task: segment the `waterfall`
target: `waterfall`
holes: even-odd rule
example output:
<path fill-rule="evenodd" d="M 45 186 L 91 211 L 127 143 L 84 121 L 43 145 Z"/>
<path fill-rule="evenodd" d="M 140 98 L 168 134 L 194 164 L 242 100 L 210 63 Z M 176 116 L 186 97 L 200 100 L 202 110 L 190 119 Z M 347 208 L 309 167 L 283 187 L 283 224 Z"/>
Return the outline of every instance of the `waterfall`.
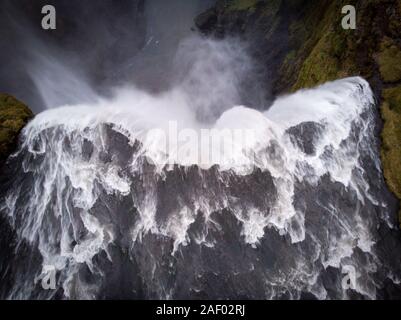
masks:
<path fill-rule="evenodd" d="M 401 245 L 391 214 L 393 207 L 381 173 L 378 142 L 375 136 L 377 117 L 372 91 L 364 79 L 357 77 L 343 79 L 277 98 L 265 112 L 241 106 L 224 107 L 214 121 L 199 122 L 183 90 L 176 88 L 162 94 L 153 95 L 131 87 L 118 90 L 112 98 L 102 98 L 90 105 L 65 106 L 42 112 L 24 129 L 18 151 L 9 159 L 6 185 L 2 190 L 0 209 L 8 232 L 2 237 L 0 246 L 8 248 L 0 272 L 13 281 L 1 288 L 0 297 L 25 299 L 54 298 L 86 299 L 105 298 L 159 298 L 163 299 L 206 298 L 295 299 L 313 297 L 319 299 L 375 298 L 386 297 L 385 283 L 399 289 L 401 269 Z M 210 148 L 210 143 L 222 130 L 254 133 L 239 144 L 234 134 L 220 141 L 230 149 Z M 171 122 L 176 124 L 177 130 L 189 130 L 199 137 L 202 128 L 207 128 L 206 140 L 193 147 L 194 140 L 172 138 Z M 56 286 L 55 290 L 43 290 L 41 281 L 51 267 L 55 270 Z M 182 150 L 201 150 L 198 157 L 178 157 Z M 206 149 L 218 154 L 217 158 L 200 157 Z M 346 275 L 350 276 L 350 287 L 343 284 Z"/>

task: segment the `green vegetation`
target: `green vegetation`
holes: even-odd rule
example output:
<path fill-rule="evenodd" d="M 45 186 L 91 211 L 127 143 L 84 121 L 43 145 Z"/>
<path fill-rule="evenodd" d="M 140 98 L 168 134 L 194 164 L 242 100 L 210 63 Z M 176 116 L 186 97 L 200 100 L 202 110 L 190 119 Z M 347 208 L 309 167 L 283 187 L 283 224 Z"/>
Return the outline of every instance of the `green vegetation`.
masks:
<path fill-rule="evenodd" d="M 390 109 L 392 111 L 396 112 L 401 115 L 401 85 L 397 87 L 389 88 L 384 90 L 383 93 L 383 97 L 385 101 Z"/>
<path fill-rule="evenodd" d="M 325 33 L 318 42 L 302 66 L 297 81 L 293 87 L 294 90 L 307 87 L 311 87 L 325 82 L 339 78 L 340 72 L 344 76 L 348 75 L 348 71 L 341 68 L 341 63 L 338 56 L 336 57 L 333 49 L 335 44 L 334 43 L 335 38 L 331 37 L 330 33 Z"/>
<path fill-rule="evenodd" d="M 344 77 L 358 75 L 368 78 L 372 75 L 374 65 L 369 56 L 371 53 L 368 47 L 373 45 L 364 26 L 365 21 L 361 19 L 359 26 L 363 26 L 360 31 L 344 30 L 341 26 L 341 9 L 345 1 L 320 1 L 311 3 L 298 1 L 297 6 L 299 13 L 291 22 L 289 29 L 289 41 L 291 49 L 281 65 L 277 82 L 277 91 L 293 91 L 303 88 L 312 87 L 325 82 Z M 360 11 L 367 11 L 368 5 L 363 5 Z M 370 19 L 369 13 L 364 14 Z"/>
<path fill-rule="evenodd" d="M 382 133 L 382 137 L 383 145 L 381 154 L 385 177 L 389 187 L 400 200 L 401 198 L 401 86 L 387 89 L 383 90 L 383 97 L 384 101 L 382 105 L 381 111 L 384 122 L 384 127 Z M 400 220 L 401 218 L 401 210 L 400 212 Z"/>
<path fill-rule="evenodd" d="M 390 38 L 384 38 L 381 44 L 381 49 L 378 55 L 378 61 L 382 77 L 385 82 L 395 82 L 401 80 L 401 50 Z"/>
<path fill-rule="evenodd" d="M 292 30 L 295 37 L 301 32 L 303 32 L 305 41 L 299 48 L 296 55 L 298 67 L 297 77 L 291 86 L 292 90 L 297 90 L 301 88 L 310 87 L 329 81 L 340 78 L 350 76 L 362 76 L 367 79 L 371 78 L 376 65 L 372 58 L 372 54 L 376 49 L 376 44 L 370 32 L 372 26 L 369 26 L 367 21 L 370 21 L 373 10 L 373 4 L 367 2 L 360 5 L 358 12 L 358 30 L 344 30 L 341 26 L 341 9 L 345 2 L 343 1 L 335 1 L 328 3 L 322 0 L 318 9 L 321 13 L 320 15 L 316 13 L 311 17 L 307 15 L 294 26 Z M 281 70 L 284 72 L 289 68 L 284 63 Z M 321 17 L 319 21 L 314 21 L 315 15 Z M 318 26 L 311 29 L 309 26 Z M 362 20 L 360 17 L 366 17 Z"/>
<path fill-rule="evenodd" d="M 11 96 L 4 94 L 0 94 L 0 164 L 3 163 L 15 147 L 18 136 L 21 130 L 26 124 L 33 116 L 33 114 L 29 108 Z"/>
<path fill-rule="evenodd" d="M 334 3 L 332 3 L 333 8 L 322 6 L 319 8 L 324 14 L 317 15 L 321 17 L 320 21 L 312 21 L 313 17 L 306 16 L 297 23 L 297 27 L 293 29 L 296 32 L 304 31 L 304 43 L 299 47 L 297 55 L 299 59 L 297 76 L 296 80 L 292 87 L 292 91 L 307 87 L 311 87 L 337 78 L 338 74 L 341 69 L 338 52 L 345 47 L 341 44 L 344 40 L 341 34 L 337 33 L 337 28 L 333 24 L 333 14 L 336 10 Z M 298 34 L 294 32 L 294 37 Z M 311 30 L 310 26 L 314 26 Z"/>

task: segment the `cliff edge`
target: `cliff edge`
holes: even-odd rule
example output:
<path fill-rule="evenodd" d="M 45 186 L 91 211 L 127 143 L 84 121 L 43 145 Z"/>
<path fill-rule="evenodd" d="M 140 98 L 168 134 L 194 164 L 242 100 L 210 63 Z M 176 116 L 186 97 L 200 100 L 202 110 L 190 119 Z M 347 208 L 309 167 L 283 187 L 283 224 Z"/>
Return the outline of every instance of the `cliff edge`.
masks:
<path fill-rule="evenodd" d="M 194 21 L 203 34 L 218 37 L 240 35 L 251 43 L 254 56 L 265 65 L 269 73 L 266 77 L 266 81 L 272 81 L 269 85 L 274 95 L 314 86 L 329 81 L 350 76 L 361 76 L 368 80 L 377 98 L 383 121 L 381 136 L 382 140 L 381 155 L 384 174 L 388 187 L 401 201 L 401 0 L 337 0 L 333 1 L 325 0 L 310 1 L 304 0 L 218 0 L 215 6 L 197 17 Z M 356 7 L 357 30 L 343 30 L 341 23 L 344 16 L 341 10 L 346 5 L 352 5 Z"/>
<path fill-rule="evenodd" d="M 13 97 L 7 94 L 0 94 L 0 167 L 2 166 L 10 154 L 15 150 L 18 140 L 19 134 L 23 127 L 27 124 L 29 120 L 33 118 L 33 114 L 31 110 L 25 105 Z"/>

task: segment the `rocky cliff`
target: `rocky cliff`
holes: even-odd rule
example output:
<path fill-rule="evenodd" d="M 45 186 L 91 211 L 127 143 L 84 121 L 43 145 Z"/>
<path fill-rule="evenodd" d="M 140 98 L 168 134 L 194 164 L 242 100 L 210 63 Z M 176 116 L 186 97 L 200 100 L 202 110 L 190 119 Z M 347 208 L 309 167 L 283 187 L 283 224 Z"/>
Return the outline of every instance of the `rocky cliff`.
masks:
<path fill-rule="evenodd" d="M 29 108 L 10 95 L 4 94 L 0 94 L 0 167 L 2 166 L 7 158 L 14 150 L 16 146 L 19 134 L 21 130 L 33 116 L 33 114 Z"/>
<path fill-rule="evenodd" d="M 222 37 L 239 34 L 252 43 L 253 55 L 267 67 L 266 81 L 275 95 L 317 85 L 332 80 L 348 76 L 361 76 L 368 80 L 377 98 L 383 120 L 381 153 L 384 173 L 389 188 L 401 199 L 401 33 L 401 0 L 343 1 L 339 0 L 333 1 L 322 0 L 316 1 L 294 0 L 218 0 L 214 7 L 198 16 L 196 20 L 197 27 L 205 34 L 218 37 Z M 349 4 L 355 6 L 357 15 L 357 30 L 344 30 L 341 25 L 342 15 L 341 8 Z"/>

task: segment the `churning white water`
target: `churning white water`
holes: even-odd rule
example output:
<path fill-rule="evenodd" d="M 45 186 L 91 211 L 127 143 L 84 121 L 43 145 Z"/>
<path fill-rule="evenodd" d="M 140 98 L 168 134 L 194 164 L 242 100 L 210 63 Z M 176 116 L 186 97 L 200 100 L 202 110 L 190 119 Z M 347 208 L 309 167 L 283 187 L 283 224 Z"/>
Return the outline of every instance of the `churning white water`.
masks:
<path fill-rule="evenodd" d="M 179 158 L 168 164 L 164 162 L 169 156 L 161 146 L 161 135 L 145 134 L 157 127 L 168 136 L 167 122 L 178 119 L 178 128 L 194 128 L 198 130 L 202 126 L 177 92 L 171 92 L 157 97 L 135 90 L 125 89 L 109 100 L 102 100 L 94 105 L 67 106 L 42 112 L 24 129 L 21 147 L 15 157 L 22 156 L 22 172 L 33 177 L 27 201 L 23 206 L 20 200 L 23 184 L 17 185 L 9 191 L 3 204 L 20 238 L 37 245 L 43 260 L 43 267 L 53 266 L 62 274 L 60 282 L 67 297 L 90 297 L 85 286 L 77 293 L 73 287 L 77 286 L 75 277 L 81 265 L 87 265 L 92 272 L 97 272 L 92 260 L 102 251 L 107 252 L 118 236 L 111 218 L 107 221 L 97 216 L 96 206 L 105 193 L 120 200 L 128 196 L 137 210 L 135 222 L 129 228 L 130 247 L 135 247 L 148 233 L 172 239 L 173 245 L 169 254 L 175 255 L 192 241 L 196 241 L 197 245 L 213 248 L 218 239 L 208 239 L 208 229 L 215 223 L 211 217 L 212 213 L 230 210 L 242 227 L 241 237 L 253 250 L 257 250 L 263 237 L 275 230 L 282 236 L 288 235 L 292 245 L 306 241 L 305 221 L 308 214 L 308 206 L 298 207 L 294 204 L 297 185 L 305 183 L 311 188 L 320 184 L 323 177 L 327 176 L 332 183 L 340 183 L 346 192 L 355 194 L 354 203 L 358 209 L 368 201 L 385 212 L 385 204 L 371 190 L 361 158 L 361 153 L 367 154 L 373 162 L 376 170 L 381 171 L 376 149 L 372 149 L 373 133 L 373 96 L 367 82 L 360 78 L 348 78 L 278 98 L 265 113 L 240 106 L 227 110 L 213 123 L 209 125 L 211 129 L 253 129 L 255 134 L 233 153 L 222 163 L 181 163 Z M 331 215 L 343 230 L 337 234 L 327 234 L 327 242 L 310 257 L 299 258 L 291 279 L 277 278 L 278 286 L 305 286 L 319 298 L 325 298 L 328 294 L 318 278 L 319 269 L 304 270 L 305 259 L 319 260 L 323 267 L 341 268 L 345 259 L 352 259 L 356 247 L 372 257 L 369 265 L 360 265 L 366 275 L 356 285 L 356 291 L 370 298 L 375 298 L 374 279 L 369 277 L 378 266 L 373 248 L 377 239 L 371 228 L 372 221 L 363 210 L 355 209 L 352 217 L 342 217 L 333 203 L 316 195 L 309 196 L 322 207 L 321 215 Z M 270 173 L 273 190 L 252 190 L 268 200 L 262 204 L 254 203 L 241 194 L 233 195 L 230 190 L 230 180 L 234 175 L 238 179 L 251 175 L 255 170 Z M 202 184 L 184 197 L 181 190 L 164 190 L 171 197 L 177 197 L 178 203 L 172 208 L 160 208 L 162 197 L 156 183 L 168 179 L 169 172 L 190 170 L 196 165 L 197 178 L 181 184 Z M 204 215 L 204 229 L 196 240 L 188 236 L 188 231 L 200 212 Z M 125 211 L 109 209 L 111 215 L 133 215 L 131 208 L 126 206 Z M 216 182 L 206 177 L 212 171 L 221 186 L 216 188 Z M 303 124 L 309 127 L 309 136 L 302 136 Z M 157 213 L 164 209 L 167 216 L 160 220 Z M 137 189 L 138 182 L 142 185 L 143 192 Z"/>
<path fill-rule="evenodd" d="M 237 174 L 248 174 L 257 168 L 268 170 L 273 177 L 278 193 L 278 198 L 273 211 L 259 228 L 272 224 L 281 230 L 287 229 L 288 222 L 296 213 L 292 203 L 295 179 L 315 183 L 326 174 L 330 174 L 331 179 L 355 190 L 362 202 L 366 196 L 375 202 L 374 195 L 370 194 L 368 185 L 362 176 L 363 170 L 359 164 L 359 147 L 369 148 L 368 142 L 371 138 L 372 120 L 369 111 L 373 104 L 372 93 L 366 81 L 359 78 L 350 78 L 326 84 L 315 89 L 301 91 L 292 95 L 279 98 L 267 112 L 261 112 L 241 106 L 226 110 L 210 128 L 208 139 L 168 138 L 172 132 L 168 125 L 175 122 L 178 131 L 187 128 L 201 130 L 203 124 L 197 121 L 194 114 L 175 91 L 157 98 L 136 90 L 119 92 L 114 99 L 102 101 L 95 105 L 81 105 L 52 109 L 38 115 L 24 130 L 22 150 L 26 149 L 34 155 L 44 155 L 49 162 L 47 187 L 45 193 L 41 192 L 40 196 L 50 199 L 57 179 L 64 180 L 67 176 L 75 189 L 80 190 L 80 197 L 74 200 L 88 211 L 96 201 L 95 180 L 100 181 L 107 190 L 128 194 L 130 190 L 130 176 L 121 172 L 119 166 L 100 166 L 96 156 L 105 148 L 100 125 L 108 124 L 115 130 L 126 135 L 131 145 L 138 141 L 142 144 L 130 164 L 131 174 L 139 169 L 144 156 L 157 166 L 157 173 L 162 174 L 163 170 L 171 170 L 174 164 L 185 166 L 195 165 L 206 170 L 217 164 L 220 171 L 231 171 Z M 306 154 L 287 130 L 304 123 L 312 125 L 313 154 Z M 79 152 L 87 141 L 96 147 L 90 159 L 77 162 L 76 155 L 65 152 L 65 138 L 70 140 L 71 148 Z M 217 148 L 203 144 L 213 142 L 213 137 L 228 129 L 232 134 L 219 142 L 240 146 L 232 148 Z M 209 158 L 207 162 L 201 162 L 202 157 L 191 157 L 200 148 L 219 154 Z M 235 130 L 240 130 L 247 138 L 237 145 Z M 43 139 L 41 135 L 47 130 L 56 128 L 57 133 Z M 353 125 L 361 129 L 357 137 L 351 137 Z M 251 229 L 245 237 L 256 242 L 258 238 L 253 235 Z M 295 242 L 304 238 L 302 234 L 290 234 Z M 174 147 L 166 148 L 168 140 L 174 140 Z M 190 156 L 181 152 L 179 148 L 185 148 Z M 192 149 L 188 143 L 200 143 Z M 39 208 L 48 202 L 39 201 Z M 174 152 L 174 157 L 170 157 L 169 151 Z M 221 162 L 209 162 L 218 158 Z M 367 118 L 361 118 L 364 113 L 368 114 Z M 376 158 L 376 164 L 379 171 L 379 162 Z M 54 153 L 54 159 L 48 152 Z"/>
<path fill-rule="evenodd" d="M 399 257 L 389 258 L 390 244 L 382 245 L 381 229 L 391 230 L 393 226 L 381 170 L 374 130 L 377 118 L 372 91 L 365 80 L 358 77 L 339 80 L 278 98 L 265 112 L 237 105 L 241 75 L 251 70 L 247 56 L 232 43 L 197 39 L 185 42 L 177 56 L 184 70 L 168 91 L 155 95 L 131 87 L 119 88 L 111 98 L 96 98 L 94 103 L 63 106 L 40 113 L 24 128 L 19 149 L 9 161 L 13 163 L 8 189 L 2 194 L 1 211 L 7 215 L 16 238 L 14 248 L 15 270 L 11 271 L 15 283 L 2 295 L 8 298 L 104 298 L 120 297 L 141 298 L 302 298 L 307 293 L 316 298 L 378 298 L 386 280 L 394 284 L 400 283 Z M 40 290 L 40 281 L 50 268 L 57 270 L 57 291 Z M 353 270 L 351 291 L 343 285 L 343 272 Z"/>

